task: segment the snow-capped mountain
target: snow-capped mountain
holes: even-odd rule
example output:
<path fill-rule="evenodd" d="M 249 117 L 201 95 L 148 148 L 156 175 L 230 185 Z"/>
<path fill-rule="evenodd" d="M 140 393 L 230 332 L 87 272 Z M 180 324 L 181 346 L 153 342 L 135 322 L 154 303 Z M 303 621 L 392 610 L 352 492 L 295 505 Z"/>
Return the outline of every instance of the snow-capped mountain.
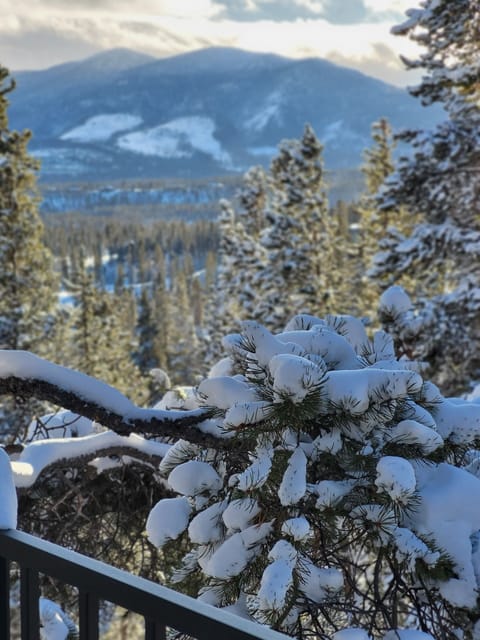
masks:
<path fill-rule="evenodd" d="M 362 150 L 370 144 L 370 128 L 373 121 L 385 115 L 396 128 L 427 126 L 439 113 L 422 108 L 407 92 L 352 70 L 318 59 L 293 60 L 269 54 L 259 54 L 226 48 L 213 48 L 159 60 L 125 49 L 108 51 L 78 62 L 61 65 L 42 71 L 16 73 L 17 89 L 11 96 L 10 121 L 14 128 L 30 128 L 34 133 L 31 149 L 42 161 L 43 179 L 103 179 L 163 176 L 196 177 L 243 171 L 253 164 L 268 164 L 282 138 L 299 138 L 306 122 L 310 122 L 325 145 L 325 159 L 329 168 L 354 167 L 360 165 Z"/>

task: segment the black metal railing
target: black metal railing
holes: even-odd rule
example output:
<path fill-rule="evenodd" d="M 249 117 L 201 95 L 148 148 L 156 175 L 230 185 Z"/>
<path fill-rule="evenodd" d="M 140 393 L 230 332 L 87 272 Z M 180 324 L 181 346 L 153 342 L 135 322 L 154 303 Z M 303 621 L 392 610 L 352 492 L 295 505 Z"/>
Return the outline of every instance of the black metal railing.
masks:
<path fill-rule="evenodd" d="M 107 601 L 139 614 L 145 618 L 145 640 L 165 640 L 168 627 L 200 640 L 285 640 L 285 636 L 266 627 L 213 607 L 150 581 L 140 578 L 101 562 L 19 531 L 0 531 L 0 640 L 11 640 L 10 629 L 10 565 L 13 561 L 20 566 L 20 600 L 21 640 L 39 640 L 39 599 L 40 595 L 39 580 L 40 573 L 77 588 L 79 595 L 79 626 L 80 640 L 99 640 L 99 601 Z"/>

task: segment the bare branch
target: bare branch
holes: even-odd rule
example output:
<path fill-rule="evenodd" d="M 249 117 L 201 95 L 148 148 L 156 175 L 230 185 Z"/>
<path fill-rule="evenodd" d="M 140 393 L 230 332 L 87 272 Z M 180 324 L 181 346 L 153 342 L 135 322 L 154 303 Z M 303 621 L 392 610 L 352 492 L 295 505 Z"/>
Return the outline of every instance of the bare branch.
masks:
<path fill-rule="evenodd" d="M 144 409 L 137 406 L 117 390 L 103 382 L 74 370 L 51 363 L 28 352 L 0 350 L 0 395 L 11 394 L 17 397 L 26 398 L 34 397 L 63 407 L 97 422 L 121 435 L 127 435 L 133 432 L 169 438 L 182 438 L 204 446 L 218 446 L 227 441 L 202 432 L 197 425 L 211 416 L 209 410 L 201 408 L 190 411 Z"/>
<path fill-rule="evenodd" d="M 11 462 L 15 485 L 20 493 L 36 485 L 45 474 L 57 468 L 83 468 L 89 463 L 98 458 L 106 458 L 112 456 L 127 456 L 141 463 L 157 468 L 169 447 L 169 445 L 146 440 L 136 434 L 126 437 L 110 432 L 102 433 L 75 439 L 75 446 L 72 450 L 72 439 L 48 439 L 33 442 L 25 446 L 19 459 Z"/>

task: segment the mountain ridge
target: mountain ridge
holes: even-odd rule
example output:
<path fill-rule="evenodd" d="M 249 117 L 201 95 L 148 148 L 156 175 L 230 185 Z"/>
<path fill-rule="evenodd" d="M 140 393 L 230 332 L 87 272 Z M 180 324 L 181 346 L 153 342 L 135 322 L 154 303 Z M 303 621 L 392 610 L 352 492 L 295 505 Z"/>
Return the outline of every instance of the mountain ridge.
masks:
<path fill-rule="evenodd" d="M 78 62 L 55 66 L 43 71 L 17 72 L 17 89 L 11 97 L 10 120 L 12 127 L 33 129 L 32 152 L 42 159 L 44 180 L 64 180 L 97 178 L 110 179 L 144 177 L 200 177 L 245 171 L 252 164 L 268 164 L 279 142 L 285 138 L 299 138 L 306 122 L 310 123 L 325 146 L 325 157 L 328 168 L 354 167 L 360 165 L 362 150 L 370 144 L 370 128 L 373 121 L 385 116 L 398 128 L 424 127 L 438 117 L 437 111 L 424 109 L 405 91 L 357 71 L 318 58 L 292 59 L 272 54 L 259 54 L 232 48 L 216 47 L 159 59 L 127 49 L 108 50 Z"/>

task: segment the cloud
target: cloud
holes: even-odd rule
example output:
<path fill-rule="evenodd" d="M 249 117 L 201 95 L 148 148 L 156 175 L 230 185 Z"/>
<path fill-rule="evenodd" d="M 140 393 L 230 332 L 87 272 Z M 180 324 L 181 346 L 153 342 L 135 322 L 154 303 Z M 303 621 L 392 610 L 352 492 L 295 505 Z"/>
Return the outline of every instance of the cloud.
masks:
<path fill-rule="evenodd" d="M 406 56 L 414 57 L 413 44 L 406 38 L 396 38 L 390 34 L 391 21 L 362 21 L 362 17 L 386 4 L 383 0 L 259 0 L 151 0 L 80 0 L 70 3 L 63 0 L 29 0 L 27 9 L 24 0 L 0 0 L 0 14 L 7 17 L 0 20 L 0 61 L 13 69 L 43 67 L 84 56 L 108 48 L 125 47 L 162 57 L 210 46 L 233 46 L 254 51 L 271 52 L 290 57 L 324 57 L 398 84 L 405 83 L 405 75 L 397 55 L 400 50 Z M 225 8 L 243 15 L 242 21 L 226 16 Z M 406 0 L 390 0 L 389 6 L 397 11 Z M 355 14 L 357 23 L 345 22 Z M 273 17 L 268 17 L 274 9 L 281 12 Z"/>
<path fill-rule="evenodd" d="M 353 58 L 345 56 L 340 51 L 331 51 L 329 55 L 330 60 L 340 65 L 352 67 L 366 74 L 380 79 L 393 85 L 404 86 L 408 81 L 408 84 L 415 84 L 419 79 L 421 72 L 407 72 L 400 63 L 398 55 L 392 48 L 382 42 L 372 43 L 371 51 Z"/>
<path fill-rule="evenodd" d="M 382 22 L 388 20 L 397 21 L 402 19 L 402 13 L 410 4 L 410 0 L 391 0 L 387 2 L 383 0 L 213 0 L 220 10 L 216 18 L 252 22 L 250 21 L 266 20 L 278 22 L 302 19 L 309 19 L 322 18 L 335 25 L 340 24 L 371 23 Z"/>
<path fill-rule="evenodd" d="M 325 5 L 328 4 L 328 0 L 214 0 L 216 5 L 221 9 L 216 19 L 225 20 L 231 20 L 243 22 L 262 21 L 271 21 L 275 22 L 294 21 L 300 19 L 306 19 L 319 17 L 324 15 Z"/>
<path fill-rule="evenodd" d="M 72 2 L 65 0 L 0 0 L 0 8 L 3 14 L 7 12 L 33 16 L 40 13 L 44 15 L 60 14 L 67 15 L 80 15 L 87 12 L 91 15 L 102 14 L 106 12 L 118 15 L 135 12 L 136 14 L 145 16 L 154 15 L 186 16 L 212 18 L 219 10 L 213 0 L 137 0 L 133 2 L 129 0 L 76 0 Z"/>
<path fill-rule="evenodd" d="M 2 34 L 0 38 L 0 62 L 13 70 L 24 69 L 44 68 L 67 61 L 80 59 L 98 53 L 101 49 L 92 42 L 87 41 L 83 36 L 61 33 L 53 29 L 43 28 L 39 29 L 12 32 Z"/>

